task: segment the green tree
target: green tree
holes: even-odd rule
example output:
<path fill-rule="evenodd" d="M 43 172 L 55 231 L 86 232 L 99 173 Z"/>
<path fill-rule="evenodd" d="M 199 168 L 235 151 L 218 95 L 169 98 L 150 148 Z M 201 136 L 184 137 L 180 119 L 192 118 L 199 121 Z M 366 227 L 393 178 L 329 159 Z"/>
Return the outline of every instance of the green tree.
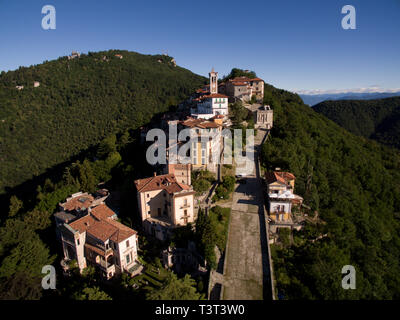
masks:
<path fill-rule="evenodd" d="M 9 217 L 12 217 L 18 214 L 18 213 L 23 206 L 23 202 L 20 200 L 14 195 L 10 197 L 9 213 Z"/>
<path fill-rule="evenodd" d="M 170 273 L 166 280 L 164 282 L 161 288 L 157 289 L 153 289 L 146 294 L 146 299 L 151 300 L 199 300 L 203 298 L 201 294 L 197 292 L 196 287 L 196 281 L 186 274 L 182 279 L 179 279 L 176 274 Z"/>
<path fill-rule="evenodd" d="M 87 287 L 83 289 L 81 293 L 78 292 L 74 293 L 72 298 L 76 300 L 112 300 L 110 296 L 100 289 L 100 288 L 96 286 L 94 287 Z"/>

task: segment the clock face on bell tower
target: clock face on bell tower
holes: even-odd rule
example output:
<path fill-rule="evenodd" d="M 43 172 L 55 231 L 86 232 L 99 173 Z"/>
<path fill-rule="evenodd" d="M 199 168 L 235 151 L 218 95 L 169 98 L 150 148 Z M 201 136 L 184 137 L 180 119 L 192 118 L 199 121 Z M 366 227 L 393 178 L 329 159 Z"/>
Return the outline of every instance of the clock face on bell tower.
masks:
<path fill-rule="evenodd" d="M 214 94 L 218 93 L 218 82 L 217 78 L 218 72 L 215 72 L 213 67 L 210 73 L 209 72 L 210 84 L 210 94 Z"/>

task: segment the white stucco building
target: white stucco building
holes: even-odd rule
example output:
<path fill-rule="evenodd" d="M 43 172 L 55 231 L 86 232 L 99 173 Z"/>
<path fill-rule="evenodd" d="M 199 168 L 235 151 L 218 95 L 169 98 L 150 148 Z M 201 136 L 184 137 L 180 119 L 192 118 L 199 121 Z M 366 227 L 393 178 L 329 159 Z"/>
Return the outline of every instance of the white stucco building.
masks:
<path fill-rule="evenodd" d="M 215 72 L 213 68 L 209 74 L 210 82 L 209 89 L 209 93 L 205 90 L 201 90 L 202 95 L 192 100 L 195 104 L 195 107 L 191 109 L 191 116 L 194 118 L 210 119 L 211 118 L 219 115 L 228 116 L 228 96 L 218 93 L 218 77 L 217 79 L 218 72 Z"/>

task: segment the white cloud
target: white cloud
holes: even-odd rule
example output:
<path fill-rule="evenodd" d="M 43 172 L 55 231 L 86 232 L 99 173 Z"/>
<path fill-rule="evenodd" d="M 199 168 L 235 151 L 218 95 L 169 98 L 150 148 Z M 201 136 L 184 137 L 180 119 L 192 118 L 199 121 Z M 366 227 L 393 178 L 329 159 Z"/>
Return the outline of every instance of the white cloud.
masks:
<path fill-rule="evenodd" d="M 300 94 L 314 95 L 327 94 L 339 94 L 344 93 L 342 94 L 351 93 L 375 93 L 390 92 L 388 93 L 396 92 L 400 92 L 400 88 L 389 89 L 383 88 L 378 85 L 371 85 L 371 86 L 359 88 L 345 89 L 338 89 L 324 90 L 320 89 L 306 90 L 291 90 L 294 92 Z"/>

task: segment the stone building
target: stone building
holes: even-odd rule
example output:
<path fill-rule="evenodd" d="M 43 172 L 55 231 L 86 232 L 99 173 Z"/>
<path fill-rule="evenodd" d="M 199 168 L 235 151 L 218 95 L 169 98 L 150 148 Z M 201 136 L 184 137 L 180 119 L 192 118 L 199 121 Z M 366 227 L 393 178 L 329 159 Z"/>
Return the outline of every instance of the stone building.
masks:
<path fill-rule="evenodd" d="M 234 101 L 238 100 L 246 102 L 251 100 L 252 96 L 254 95 L 258 101 L 262 100 L 264 97 L 264 81 L 259 78 L 250 78 L 244 76 L 236 77 L 227 81 L 226 80 L 224 92 L 227 96 Z"/>
<path fill-rule="evenodd" d="M 260 108 L 256 110 L 256 118 L 255 127 L 258 128 L 262 128 L 271 129 L 273 125 L 273 111 L 270 107 L 269 105 L 265 105 L 260 107 Z"/>
<path fill-rule="evenodd" d="M 191 185 L 191 164 L 182 164 L 178 163 L 176 164 L 168 164 L 164 167 L 167 169 L 165 173 L 168 174 L 173 174 L 178 182 L 179 182 L 186 185 Z"/>

